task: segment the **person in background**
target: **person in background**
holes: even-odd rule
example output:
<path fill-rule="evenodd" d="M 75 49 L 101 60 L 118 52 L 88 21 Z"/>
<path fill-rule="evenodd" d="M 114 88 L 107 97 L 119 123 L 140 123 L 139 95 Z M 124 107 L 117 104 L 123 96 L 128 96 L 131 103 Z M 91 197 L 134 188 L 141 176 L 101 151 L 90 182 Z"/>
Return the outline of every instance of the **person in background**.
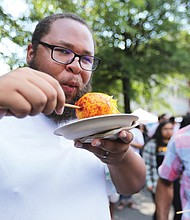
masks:
<path fill-rule="evenodd" d="M 140 153 L 144 146 L 145 141 L 144 138 L 143 134 L 139 127 L 139 124 L 137 127 L 133 128 L 130 130 L 134 137 L 131 143 L 130 144 L 131 148 L 137 153 L 140 154 Z"/>
<path fill-rule="evenodd" d="M 106 172 L 106 177 L 107 187 L 111 189 L 107 190 L 114 193 L 108 195 L 109 202 L 109 206 L 110 210 L 111 220 L 114 220 L 114 217 L 116 204 L 118 201 L 120 196 L 118 192 L 117 194 L 117 191 L 116 191 L 111 179 L 110 173 L 107 167 Z"/>
<path fill-rule="evenodd" d="M 141 123 L 139 125 L 139 129 L 140 129 L 142 133 L 144 138 L 144 139 L 145 144 L 149 138 L 148 134 L 148 130 L 145 124 Z"/>
<path fill-rule="evenodd" d="M 143 150 L 143 157 L 145 161 L 146 167 L 146 186 L 149 191 L 150 191 L 154 202 L 155 202 L 155 195 L 158 177 L 158 168 L 162 162 L 164 158 L 167 148 L 168 141 L 169 141 L 173 133 L 173 124 L 169 121 L 164 121 L 159 124 L 154 134 L 146 143 Z M 154 219 L 156 219 L 156 216 L 154 212 L 153 220 Z"/>
<path fill-rule="evenodd" d="M 108 192 L 105 169 L 108 168 L 112 182 L 119 193 L 126 195 L 130 195 L 139 191 L 145 183 L 145 162 L 128 146 L 132 139 L 131 131 L 124 130 L 118 133 L 118 140 L 93 139 L 91 143 L 82 143 L 78 140 L 71 141 L 53 134 L 58 127 L 76 118 L 75 111 L 63 106 L 66 102 L 72 104 L 84 94 L 90 90 L 92 73 L 98 66 L 99 58 L 95 56 L 95 44 L 91 30 L 85 21 L 75 14 L 67 13 L 65 14 L 54 14 L 45 18 L 38 23 L 32 36 L 32 40 L 27 49 L 27 67 L 16 69 L 0 77 L 0 130 L 0 172 L 1 176 L 0 187 L 0 219 L 29 220 L 71 220 L 75 219 L 88 220 L 95 220 L 99 219 L 110 220 L 109 200 L 108 196 L 115 192 Z"/>
<path fill-rule="evenodd" d="M 176 122 L 176 120 L 174 116 L 171 116 L 169 119 L 169 120 L 173 125 L 174 126 L 173 130 L 173 134 L 174 134 L 178 131 L 180 127 L 180 123 L 178 122 Z"/>
<path fill-rule="evenodd" d="M 164 113 L 158 116 L 158 122 L 160 123 L 168 120 L 168 117 L 166 113 Z"/>
<path fill-rule="evenodd" d="M 147 124 L 148 134 L 149 137 L 153 137 L 152 136 L 155 132 L 158 126 L 161 122 L 168 121 L 169 119 L 166 113 L 164 113 L 158 116 L 158 121 L 153 123 L 149 123 Z"/>
<path fill-rule="evenodd" d="M 114 216 L 116 207 L 116 203 L 118 202 L 120 196 L 117 192 L 113 193 L 115 194 L 109 195 L 110 208 L 111 220 L 114 220 Z"/>
<path fill-rule="evenodd" d="M 130 146 L 137 154 L 141 155 L 141 150 L 143 149 L 144 145 L 144 137 L 142 132 L 139 127 L 139 126 L 136 127 L 131 129 L 131 133 L 132 133 L 134 137 L 131 143 L 130 142 Z M 132 195 L 128 196 L 120 195 L 119 204 L 117 208 L 120 210 L 123 210 L 126 206 L 133 209 L 137 209 L 137 207 L 132 197 Z"/>
<path fill-rule="evenodd" d="M 180 178 L 180 198 L 177 198 L 179 202 L 181 199 L 181 206 L 174 212 L 184 210 L 182 211 L 190 210 L 190 169 L 190 124 L 190 116 L 184 116 L 180 128 L 168 143 L 167 152 L 163 161 L 159 169 L 159 176 L 157 188 L 156 193 L 156 210 L 157 220 L 163 220 L 168 219 L 170 207 L 171 207 L 172 201 L 175 196 L 175 182 Z M 176 218 L 174 219 L 189 220 L 190 218 L 190 212 L 179 213 L 179 214 L 175 213 Z"/>
<path fill-rule="evenodd" d="M 190 124 L 190 115 L 186 114 L 188 115 L 183 116 L 183 118 L 180 125 L 180 128 L 182 128 Z"/>

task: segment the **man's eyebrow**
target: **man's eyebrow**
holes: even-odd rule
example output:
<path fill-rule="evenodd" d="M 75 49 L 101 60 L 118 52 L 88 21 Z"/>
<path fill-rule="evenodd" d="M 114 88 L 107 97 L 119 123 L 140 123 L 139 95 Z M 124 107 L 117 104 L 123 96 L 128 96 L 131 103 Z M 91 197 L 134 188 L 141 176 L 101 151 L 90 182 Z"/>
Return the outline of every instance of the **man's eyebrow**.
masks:
<path fill-rule="evenodd" d="M 75 49 L 75 45 L 71 44 L 73 43 L 66 42 L 62 40 L 58 42 L 58 45 L 65 47 L 74 51 Z M 87 55 L 88 55 L 92 56 L 92 52 L 91 52 L 87 50 L 83 50 L 82 54 Z"/>

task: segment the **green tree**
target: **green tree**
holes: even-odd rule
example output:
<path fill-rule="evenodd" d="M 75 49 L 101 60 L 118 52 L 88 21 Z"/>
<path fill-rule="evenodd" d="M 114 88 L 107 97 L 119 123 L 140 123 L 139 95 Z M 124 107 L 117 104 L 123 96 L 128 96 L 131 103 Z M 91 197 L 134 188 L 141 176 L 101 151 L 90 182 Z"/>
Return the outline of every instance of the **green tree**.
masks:
<path fill-rule="evenodd" d="M 135 1 L 99 1 L 96 6 L 100 16 L 97 23 L 94 24 L 95 30 L 99 30 L 99 37 L 101 38 L 99 50 L 100 57 L 104 60 L 104 65 L 101 66 L 100 73 L 96 75 L 95 79 L 94 88 L 97 84 L 97 82 L 102 82 L 101 78 L 113 85 L 116 80 L 121 80 L 121 83 L 124 96 L 124 100 L 125 112 L 131 112 L 130 101 L 139 95 L 140 90 L 136 86 L 134 91 L 134 84 L 143 84 L 143 94 L 147 101 L 150 100 L 151 90 L 156 86 L 164 84 L 167 76 L 177 72 L 181 74 L 185 74 L 189 73 L 190 66 L 188 61 L 190 53 L 189 46 L 189 33 L 182 32 L 182 19 L 189 19 L 184 17 L 189 13 L 189 3 L 184 1 L 165 1 L 137 0 Z"/>
<path fill-rule="evenodd" d="M 131 99 L 141 103 L 142 97 L 145 103 L 151 106 L 153 89 L 157 86 L 160 90 L 167 85 L 167 78 L 170 76 L 177 77 L 181 75 L 185 75 L 189 78 L 190 61 L 189 63 L 190 51 L 190 38 L 189 34 L 186 30 L 188 26 L 188 21 L 190 17 L 190 5 L 188 0 L 156 0 L 158 1 L 146 0 L 72 0 L 59 1 L 53 0 L 44 1 L 26 0 L 30 11 L 29 16 L 24 16 L 19 19 L 15 20 L 5 13 L 4 14 L 0 4 L 0 12 L 2 16 L 2 22 L 0 25 L 1 29 L 7 21 L 9 27 L 14 30 L 16 36 L 11 38 L 10 34 L 10 30 L 6 30 L 4 36 L 8 37 L 21 46 L 28 41 L 30 32 L 23 28 L 24 24 L 34 23 L 46 15 L 54 13 L 68 11 L 77 13 L 88 21 L 95 33 L 95 37 L 97 41 L 97 52 L 102 61 L 99 69 L 93 74 L 93 86 L 94 90 L 110 93 L 119 98 L 119 94 L 123 94 L 123 111 L 127 112 L 131 112 Z"/>

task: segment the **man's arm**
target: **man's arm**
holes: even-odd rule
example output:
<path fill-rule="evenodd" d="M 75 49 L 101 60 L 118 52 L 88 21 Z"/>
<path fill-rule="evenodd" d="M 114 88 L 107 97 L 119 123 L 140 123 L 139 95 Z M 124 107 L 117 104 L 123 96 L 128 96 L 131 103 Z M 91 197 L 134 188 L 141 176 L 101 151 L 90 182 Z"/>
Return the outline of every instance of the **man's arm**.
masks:
<path fill-rule="evenodd" d="M 164 179 L 159 178 L 158 181 L 157 186 L 155 199 L 156 207 L 156 212 L 157 220 L 164 220 L 168 219 L 168 217 L 172 201 L 173 197 L 173 183 L 168 181 Z"/>
<path fill-rule="evenodd" d="M 129 148 L 121 162 L 117 164 L 108 164 L 108 166 L 112 180 L 117 190 L 120 194 L 128 196 L 129 195 L 136 193 L 141 190 L 141 189 L 145 184 L 146 171 L 145 166 L 143 159 L 130 148 Z"/>

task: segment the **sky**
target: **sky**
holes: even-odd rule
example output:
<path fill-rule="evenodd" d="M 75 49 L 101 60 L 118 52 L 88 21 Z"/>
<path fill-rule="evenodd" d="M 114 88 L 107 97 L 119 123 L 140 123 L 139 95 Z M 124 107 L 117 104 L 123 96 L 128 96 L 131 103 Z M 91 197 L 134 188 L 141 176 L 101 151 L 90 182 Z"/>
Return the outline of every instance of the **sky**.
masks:
<path fill-rule="evenodd" d="M 27 9 L 27 5 L 26 5 L 24 0 L 0 0 L 3 2 L 1 3 L 4 9 L 12 15 L 16 17 L 17 17 L 21 14 L 25 12 Z M 16 5 L 16 9 L 15 11 L 15 7 Z"/>

